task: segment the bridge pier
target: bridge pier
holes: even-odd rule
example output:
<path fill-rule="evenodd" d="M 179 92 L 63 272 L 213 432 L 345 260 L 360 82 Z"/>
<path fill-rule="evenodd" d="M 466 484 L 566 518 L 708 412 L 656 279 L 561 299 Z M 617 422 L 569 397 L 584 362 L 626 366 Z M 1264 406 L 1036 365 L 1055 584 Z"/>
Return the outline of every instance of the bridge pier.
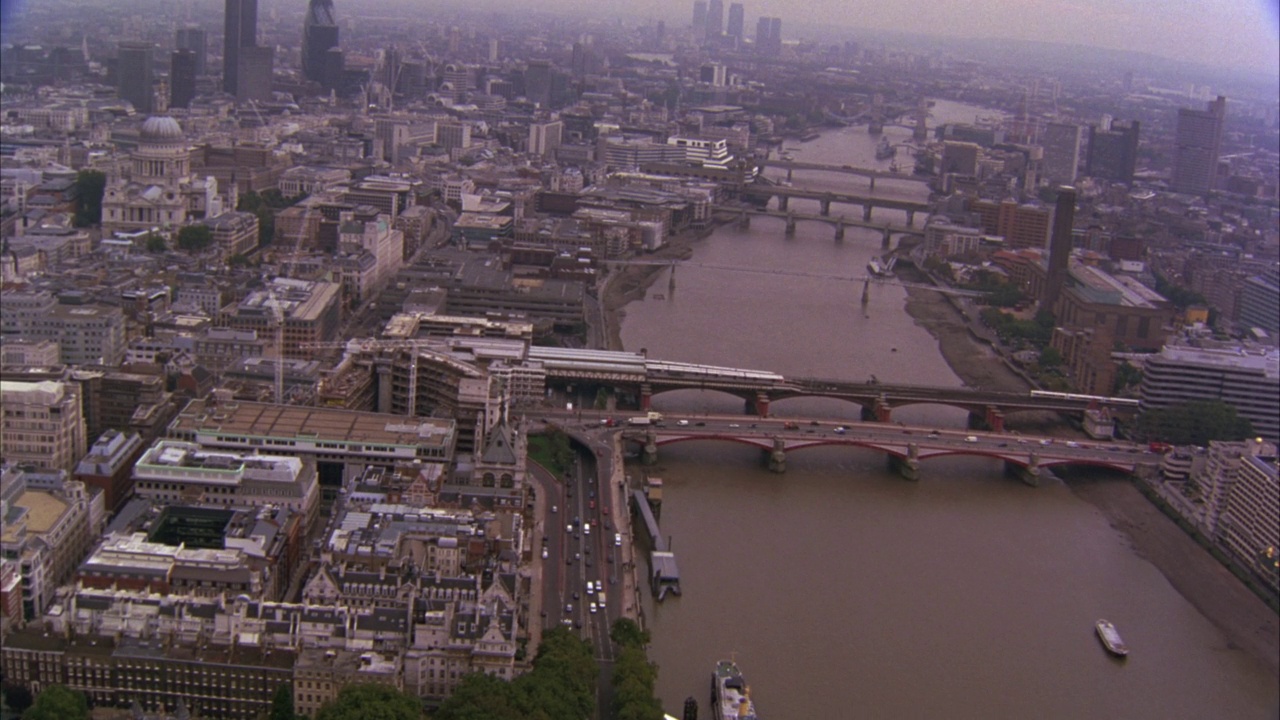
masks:
<path fill-rule="evenodd" d="M 753 413 L 761 418 L 769 418 L 770 395 L 762 391 L 757 393 L 754 403 L 749 404 L 748 412 Z"/>
<path fill-rule="evenodd" d="M 866 278 L 864 281 L 864 285 L 862 291 L 861 300 L 861 304 L 865 306 L 869 303 L 869 290 L 870 278 Z"/>
<path fill-rule="evenodd" d="M 986 425 L 994 432 L 1004 432 L 1004 414 L 1000 409 L 994 406 L 987 406 L 985 421 Z"/>
<path fill-rule="evenodd" d="M 647 383 L 642 383 L 640 389 L 640 410 L 648 412 L 647 411 L 651 409 L 652 393 L 652 389 L 651 385 Z"/>
<path fill-rule="evenodd" d="M 835 224 L 835 241 L 842 241 L 845 236 L 845 226 L 843 217 Z"/>
<path fill-rule="evenodd" d="M 890 248 L 891 242 L 891 233 L 887 225 L 882 231 L 882 235 L 881 248 L 886 250 Z"/>
<path fill-rule="evenodd" d="M 897 473 L 904 478 L 911 481 L 919 481 L 919 447 L 914 443 L 908 444 L 908 454 L 905 458 L 894 455 L 888 455 L 888 466 L 890 470 Z"/>
<path fill-rule="evenodd" d="M 869 203 L 863 205 L 863 222 L 870 222 L 872 218 L 872 212 L 873 206 Z"/>
<path fill-rule="evenodd" d="M 1030 456 L 1029 463 L 1025 466 L 1008 461 L 1005 462 L 1005 471 L 1006 475 L 1013 477 L 1032 487 L 1040 487 L 1040 474 L 1041 471 L 1038 454 L 1033 452 Z"/>
<path fill-rule="evenodd" d="M 658 449 L 655 432 L 649 431 L 645 435 L 644 443 L 641 456 L 642 464 L 648 466 L 655 465 L 658 461 Z"/>
<path fill-rule="evenodd" d="M 750 228 L 750 215 L 745 211 L 740 213 L 738 220 L 738 229 L 745 230 Z"/>
<path fill-rule="evenodd" d="M 820 201 L 820 215 L 825 217 L 830 215 L 830 210 L 832 201 L 829 195 L 823 197 Z"/>
<path fill-rule="evenodd" d="M 785 195 L 779 196 L 778 206 L 779 210 L 784 212 L 788 210 L 789 202 L 789 197 Z"/>
<path fill-rule="evenodd" d="M 913 210 L 907 210 L 907 216 L 908 220 L 907 223 L 908 227 L 914 227 L 914 223 L 915 211 Z"/>
<path fill-rule="evenodd" d="M 786 219 L 785 232 L 785 237 L 794 237 L 796 229 L 796 221 L 793 213 L 789 212 Z"/>
<path fill-rule="evenodd" d="M 874 193 L 875 190 L 876 180 L 875 176 L 870 176 L 870 192 Z"/>
<path fill-rule="evenodd" d="M 788 167 L 787 172 L 787 180 L 789 183 L 792 182 L 793 178 L 793 169 Z"/>
<path fill-rule="evenodd" d="M 780 438 L 774 438 L 772 451 L 767 451 L 767 464 L 769 471 L 780 474 L 786 472 L 786 464 L 785 441 Z"/>

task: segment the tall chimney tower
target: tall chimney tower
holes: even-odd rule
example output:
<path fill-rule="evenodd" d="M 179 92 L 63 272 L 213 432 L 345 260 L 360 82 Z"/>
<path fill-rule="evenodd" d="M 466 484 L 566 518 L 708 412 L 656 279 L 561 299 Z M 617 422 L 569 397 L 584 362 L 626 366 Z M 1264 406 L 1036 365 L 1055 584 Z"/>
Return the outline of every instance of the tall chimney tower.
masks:
<path fill-rule="evenodd" d="M 1049 244 L 1049 261 L 1045 293 L 1039 309 L 1052 311 L 1060 295 L 1066 279 L 1069 258 L 1072 245 L 1072 232 L 1077 191 L 1071 186 L 1060 186 L 1058 190 L 1052 232 Z"/>

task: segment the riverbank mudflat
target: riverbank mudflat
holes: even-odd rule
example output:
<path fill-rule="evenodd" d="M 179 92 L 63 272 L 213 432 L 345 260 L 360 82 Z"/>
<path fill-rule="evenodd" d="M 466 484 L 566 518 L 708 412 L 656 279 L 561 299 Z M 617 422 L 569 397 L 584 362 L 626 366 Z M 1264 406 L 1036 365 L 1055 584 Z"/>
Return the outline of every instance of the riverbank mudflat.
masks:
<path fill-rule="evenodd" d="M 601 298 L 602 317 L 605 327 L 602 333 L 605 343 L 605 349 L 619 351 L 624 349 L 621 337 L 621 323 L 626 305 L 633 301 L 644 299 L 649 288 L 662 272 L 668 269 L 663 265 L 628 265 L 612 272 L 605 282 Z M 714 228 L 683 232 L 669 238 L 663 246 L 644 259 L 658 261 L 666 260 L 677 261 L 691 257 L 693 243 L 708 236 Z"/>
<path fill-rule="evenodd" d="M 1073 476 L 1067 484 L 1076 495 L 1098 509 L 1115 529 L 1125 534 L 1135 551 L 1158 568 L 1173 587 L 1224 634 L 1229 647 L 1239 650 L 1265 664 L 1272 673 L 1280 672 L 1280 617 L 1182 529 L 1143 496 L 1134 484 L 1109 478 L 1092 479 Z M 1004 364 L 991 346 L 975 338 L 962 314 L 941 294 L 923 289 L 909 288 L 906 311 L 938 340 L 940 350 L 953 371 L 967 386 L 998 390 L 1025 391 L 1030 385 Z M 1065 432 L 1062 422 L 1043 421 L 1021 422 L 1016 417 L 1008 423 L 1031 433 L 1046 422 L 1052 426 L 1040 428 L 1051 434 Z"/>

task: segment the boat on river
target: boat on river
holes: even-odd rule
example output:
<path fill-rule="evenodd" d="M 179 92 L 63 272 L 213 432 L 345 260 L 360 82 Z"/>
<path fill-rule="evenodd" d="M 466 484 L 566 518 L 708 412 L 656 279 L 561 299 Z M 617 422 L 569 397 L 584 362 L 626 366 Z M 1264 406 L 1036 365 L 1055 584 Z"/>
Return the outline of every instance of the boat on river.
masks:
<path fill-rule="evenodd" d="M 1129 651 L 1127 646 L 1112 623 L 1104 619 L 1099 619 L 1096 624 L 1097 633 L 1103 644 L 1109 652 L 1118 657 L 1126 657 Z"/>
<path fill-rule="evenodd" d="M 891 144 L 887 138 L 882 137 L 876 148 L 875 156 L 877 160 L 883 160 L 895 157 L 896 153 L 896 148 Z"/>
<path fill-rule="evenodd" d="M 712 676 L 711 699 L 714 720 L 758 720 L 753 703 L 750 697 L 750 690 L 737 665 L 733 660 L 721 660 L 717 664 Z"/>

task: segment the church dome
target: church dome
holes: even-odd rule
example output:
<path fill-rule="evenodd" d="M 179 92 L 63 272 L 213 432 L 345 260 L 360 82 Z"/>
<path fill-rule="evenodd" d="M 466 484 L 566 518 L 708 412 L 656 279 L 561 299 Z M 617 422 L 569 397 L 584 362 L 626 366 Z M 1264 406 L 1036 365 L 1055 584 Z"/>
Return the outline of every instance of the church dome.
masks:
<path fill-rule="evenodd" d="M 182 140 L 184 136 L 181 126 L 174 118 L 167 116 L 153 116 L 146 119 L 141 128 L 141 140 L 166 142 L 167 141 Z"/>

